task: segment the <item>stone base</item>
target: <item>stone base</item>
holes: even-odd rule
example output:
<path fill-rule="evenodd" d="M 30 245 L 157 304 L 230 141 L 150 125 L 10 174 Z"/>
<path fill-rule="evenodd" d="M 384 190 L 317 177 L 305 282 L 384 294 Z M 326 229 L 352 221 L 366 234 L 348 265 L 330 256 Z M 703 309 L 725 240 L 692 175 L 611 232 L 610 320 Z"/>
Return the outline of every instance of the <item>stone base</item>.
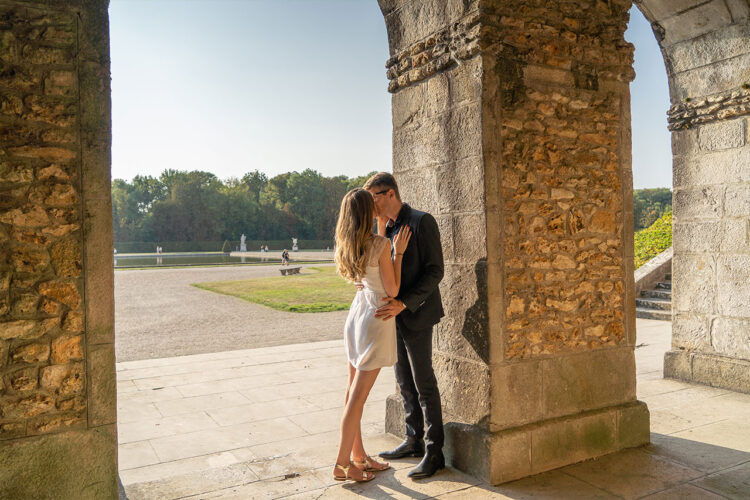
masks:
<path fill-rule="evenodd" d="M 54 434 L 10 440 L 0 442 L 0 498 L 15 499 L 47 498 L 84 500 L 89 499 L 118 498 L 117 445 L 117 437 L 115 424 L 90 429 L 75 430 Z"/>
<path fill-rule="evenodd" d="M 665 353 L 664 362 L 664 377 L 677 379 L 746 393 L 750 393 L 750 361 L 742 359 L 726 357 L 714 354 L 693 352 L 681 350 L 673 350 Z"/>
<path fill-rule="evenodd" d="M 631 403 L 534 423 L 493 433 L 477 426 L 447 422 L 445 426 L 446 435 L 445 452 L 447 462 L 453 467 L 492 484 L 500 484 L 628 448 L 646 444 L 650 442 L 649 412 L 645 404 L 639 401 Z M 403 411 L 400 395 L 393 395 L 388 398 L 386 406 L 386 432 L 400 436 L 404 434 Z"/>

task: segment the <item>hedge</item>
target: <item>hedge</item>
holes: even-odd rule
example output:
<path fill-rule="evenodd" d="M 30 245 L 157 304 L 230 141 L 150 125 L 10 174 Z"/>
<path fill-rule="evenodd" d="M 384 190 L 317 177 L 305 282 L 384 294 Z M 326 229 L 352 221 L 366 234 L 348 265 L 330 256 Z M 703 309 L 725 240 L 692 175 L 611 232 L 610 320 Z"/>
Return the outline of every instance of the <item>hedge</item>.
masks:
<path fill-rule="evenodd" d="M 635 233 L 635 255 L 634 268 L 638 268 L 665 250 L 672 246 L 672 212 L 668 211 L 647 228 Z"/>
<path fill-rule="evenodd" d="M 225 247 L 225 241 L 202 241 L 180 242 L 115 242 L 114 247 L 118 253 L 154 253 L 157 246 L 161 246 L 164 253 L 173 252 L 220 252 L 228 246 L 229 251 L 234 251 L 240 247 L 240 240 L 228 240 Z M 259 251 L 262 245 L 268 245 L 269 250 L 281 250 L 285 248 L 291 251 L 293 241 L 289 240 L 246 240 L 247 251 Z M 318 250 L 333 246 L 333 240 L 303 240 L 299 239 L 298 244 L 299 250 Z"/>

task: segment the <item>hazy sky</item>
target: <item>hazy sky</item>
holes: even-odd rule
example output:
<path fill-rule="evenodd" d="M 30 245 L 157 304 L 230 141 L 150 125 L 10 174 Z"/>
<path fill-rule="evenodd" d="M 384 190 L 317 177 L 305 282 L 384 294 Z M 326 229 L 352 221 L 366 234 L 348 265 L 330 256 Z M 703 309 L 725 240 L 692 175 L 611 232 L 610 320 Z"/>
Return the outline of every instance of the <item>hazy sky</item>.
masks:
<path fill-rule="evenodd" d="M 384 66 L 388 53 L 384 20 L 375 0 L 110 0 L 113 119 L 113 178 L 131 179 L 137 174 L 158 176 L 165 168 L 207 170 L 223 179 L 257 169 L 270 176 L 311 167 L 327 176 L 343 174 L 353 176 L 391 168 L 391 134 L 390 103 Z M 636 81 L 632 84 L 633 154 L 635 188 L 671 186 L 671 154 L 665 116 L 669 101 L 664 65 L 649 25 L 635 8 L 626 38 L 636 44 Z"/>

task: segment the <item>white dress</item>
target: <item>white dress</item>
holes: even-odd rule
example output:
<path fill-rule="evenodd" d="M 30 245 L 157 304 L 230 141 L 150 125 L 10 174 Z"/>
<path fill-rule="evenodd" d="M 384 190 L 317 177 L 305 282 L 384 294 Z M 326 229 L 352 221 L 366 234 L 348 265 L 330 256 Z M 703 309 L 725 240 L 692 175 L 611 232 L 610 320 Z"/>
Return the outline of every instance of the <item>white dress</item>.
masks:
<path fill-rule="evenodd" d="M 383 236 L 375 235 L 369 255 L 365 276 L 362 280 L 365 289 L 357 292 L 349 311 L 344 330 L 345 346 L 349 362 L 358 370 L 366 371 L 393 365 L 397 362 L 396 324 L 394 318 L 385 321 L 374 317 L 375 310 L 385 304 L 382 299 L 388 295 L 385 291 L 383 284 L 378 261 L 385 245 L 391 242 Z"/>

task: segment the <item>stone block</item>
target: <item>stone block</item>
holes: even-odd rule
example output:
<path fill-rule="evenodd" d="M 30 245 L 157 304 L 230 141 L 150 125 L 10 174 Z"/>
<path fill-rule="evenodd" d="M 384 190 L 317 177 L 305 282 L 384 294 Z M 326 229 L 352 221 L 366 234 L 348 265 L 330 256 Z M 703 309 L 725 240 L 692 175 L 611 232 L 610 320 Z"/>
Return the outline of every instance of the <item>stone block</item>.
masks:
<path fill-rule="evenodd" d="M 443 259 L 445 263 L 451 263 L 455 261 L 453 229 L 453 217 L 450 215 L 434 215 L 440 235 L 442 251 L 443 251 Z"/>
<path fill-rule="evenodd" d="M 490 442 L 492 438 L 491 434 L 481 427 L 451 422 L 446 422 L 444 427 L 445 435 L 444 453 L 451 467 L 467 472 L 473 476 L 486 481 L 490 481 L 492 455 Z"/>
<path fill-rule="evenodd" d="M 438 202 L 437 189 L 434 170 L 429 168 L 417 168 L 401 171 L 396 169 L 394 163 L 394 175 L 398 183 L 402 200 L 410 204 L 413 208 L 431 213 L 438 213 Z"/>
<path fill-rule="evenodd" d="M 750 220 L 746 219 L 733 219 L 725 218 L 722 222 L 721 239 L 719 249 L 723 253 L 748 253 L 750 250 Z"/>
<path fill-rule="evenodd" d="M 114 343 L 114 292 L 113 247 L 111 208 L 111 199 L 106 200 L 86 202 L 86 226 L 84 248 L 86 266 L 85 273 L 86 305 L 86 340 L 89 345 Z"/>
<path fill-rule="evenodd" d="M 613 452 L 617 449 L 617 412 L 609 410 L 588 415 L 575 415 L 568 418 L 556 420 L 531 431 L 531 443 L 532 473 L 537 473 Z"/>
<path fill-rule="evenodd" d="M 661 0 L 642 0 L 638 6 L 640 9 L 645 11 L 648 19 L 652 22 L 661 20 L 675 15 L 692 7 L 696 4 L 696 0 L 672 0 L 668 2 L 665 2 Z"/>
<path fill-rule="evenodd" d="M 439 350 L 449 353 L 488 363 L 489 357 L 488 316 L 486 290 L 487 277 L 484 262 L 473 265 L 450 264 L 445 266 L 445 275 L 440 285 L 445 314 L 437 328 L 436 344 Z"/>
<path fill-rule="evenodd" d="M 665 378 L 671 378 L 688 381 L 692 381 L 692 359 L 694 355 L 691 352 L 683 350 L 673 350 L 665 353 L 664 358 L 664 362 L 663 373 Z"/>
<path fill-rule="evenodd" d="M 719 312 L 723 315 L 744 318 L 750 318 L 750 282 L 747 277 L 750 272 L 750 255 L 719 255 L 717 265 L 717 274 L 718 290 L 717 303 Z"/>
<path fill-rule="evenodd" d="M 722 213 L 722 200 L 725 188 L 722 186 L 708 186 L 701 188 L 691 188 L 675 189 L 673 196 L 673 208 L 675 219 L 681 221 L 707 219 L 715 220 L 720 218 Z"/>
<path fill-rule="evenodd" d="M 746 318 L 732 318 L 720 317 L 714 319 L 711 325 L 711 333 L 712 345 L 718 354 L 733 358 L 740 358 L 750 361 L 750 319 Z"/>
<path fill-rule="evenodd" d="M 721 232 L 721 223 L 713 222 L 694 222 L 676 223 L 673 223 L 673 247 L 675 252 L 682 253 L 712 253 L 718 251 L 721 241 L 719 236 Z"/>
<path fill-rule="evenodd" d="M 481 156 L 463 160 L 438 167 L 435 173 L 436 183 L 438 194 L 439 212 L 442 213 L 483 211 L 485 201 L 484 176 L 484 168 Z"/>
<path fill-rule="evenodd" d="M 89 389 L 88 394 L 88 405 L 89 425 L 96 426 L 116 423 L 116 384 L 115 363 L 114 344 L 102 344 L 89 347 L 87 364 Z"/>
<path fill-rule="evenodd" d="M 486 223 L 484 215 L 481 212 L 476 214 L 463 214 L 454 216 L 454 242 L 455 262 L 465 264 L 475 264 L 480 261 L 486 260 L 487 255 L 486 240 Z"/>
<path fill-rule="evenodd" d="M 108 498 L 117 498 L 117 438 L 115 426 L 111 425 L 87 430 L 76 430 L 24 439 L 6 441 L 0 448 L 0 498 L 73 498 L 82 500 Z"/>
<path fill-rule="evenodd" d="M 385 427 L 385 432 L 392 434 L 398 437 L 405 437 L 405 421 L 403 405 L 403 401 L 400 394 L 392 394 L 387 397 L 386 402 Z"/>
<path fill-rule="evenodd" d="M 706 34 L 699 40 L 693 40 L 675 44 L 667 48 L 666 51 L 674 72 L 679 73 L 690 69 L 708 65 L 744 54 L 747 50 L 747 39 L 750 35 L 750 27 L 742 24 L 735 24 Z M 660 2 L 665 6 L 668 2 Z"/>
<path fill-rule="evenodd" d="M 691 255 L 675 254 L 672 262 L 673 276 L 672 307 L 674 313 L 687 312 L 709 314 L 714 312 L 717 293 L 716 284 L 716 257 L 707 254 Z"/>
<path fill-rule="evenodd" d="M 677 313 L 673 316 L 672 331 L 672 349 L 704 350 L 711 345 L 711 338 L 708 317 L 691 313 Z"/>
<path fill-rule="evenodd" d="M 750 65 L 750 52 L 730 60 L 718 62 L 710 65 L 693 69 L 674 75 L 671 86 L 674 90 L 672 97 L 673 101 L 676 99 L 681 101 L 687 98 L 696 99 L 702 97 L 736 89 L 742 85 L 747 79 L 747 69 Z"/>
<path fill-rule="evenodd" d="M 692 155 L 699 152 L 697 133 L 697 129 L 684 129 L 680 130 L 676 130 L 671 132 L 671 140 L 672 152 L 674 156 Z"/>
<path fill-rule="evenodd" d="M 713 151 L 730 149 L 743 147 L 745 141 L 745 119 L 741 119 L 725 120 L 700 126 L 698 130 L 698 137 L 701 150 L 706 151 Z"/>
<path fill-rule="evenodd" d="M 491 383 L 489 369 L 486 364 L 435 352 L 433 356 L 433 364 L 439 387 L 443 409 L 444 420 L 473 425 L 488 422 L 490 417 L 490 387 Z"/>
<path fill-rule="evenodd" d="M 736 183 L 750 182 L 750 152 L 747 147 L 712 152 L 700 155 L 696 154 L 675 157 L 673 165 L 673 179 L 675 189 L 720 184 L 726 185 Z"/>
<path fill-rule="evenodd" d="M 392 100 L 392 124 L 394 130 L 400 129 L 404 127 L 412 127 L 422 121 L 425 91 L 427 84 L 410 85 L 402 89 L 393 95 Z"/>
<path fill-rule="evenodd" d="M 451 0 L 436 2 L 429 0 L 417 0 L 409 2 L 402 2 L 399 9 L 386 16 L 386 24 L 391 52 L 396 53 L 440 30 L 447 27 L 469 13 L 477 9 L 477 0 L 464 1 L 460 0 Z"/>
<path fill-rule="evenodd" d="M 548 418 L 574 414 L 584 411 L 635 401 L 635 361 L 632 347 L 620 348 L 603 350 L 542 360 L 544 416 Z"/>
<path fill-rule="evenodd" d="M 450 103 L 457 104 L 469 102 L 478 102 L 482 96 L 482 59 L 478 57 L 461 62 L 461 64 L 446 73 L 448 80 L 448 98 Z"/>
<path fill-rule="evenodd" d="M 618 412 L 617 419 L 617 435 L 618 449 L 636 447 L 650 442 L 650 413 L 645 403 L 638 401 L 633 405 L 621 408 Z"/>
<path fill-rule="evenodd" d="M 672 16 L 667 18 L 663 18 L 660 22 L 665 32 L 665 37 L 662 43 L 667 45 L 694 38 L 732 23 L 732 18 L 724 2 L 720 0 L 716 0 L 679 13 L 671 12 Z M 670 6 L 663 9 L 665 13 L 668 9 L 673 11 L 676 7 L 672 2 L 660 2 Z M 679 6 L 687 0 L 679 0 Z M 649 5 L 658 5 L 659 2 L 653 2 Z"/>
<path fill-rule="evenodd" d="M 750 185 L 744 184 L 746 185 L 729 185 L 726 189 L 724 204 L 724 215 L 730 217 L 750 217 Z"/>
<path fill-rule="evenodd" d="M 692 381 L 694 382 L 746 393 L 750 393 L 750 361 L 736 358 L 703 353 L 699 353 L 694 355 L 692 366 Z"/>
<path fill-rule="evenodd" d="M 490 424 L 492 432 L 540 420 L 544 415 L 542 396 L 543 381 L 541 364 L 538 360 L 491 367 L 491 398 L 492 403 Z"/>

